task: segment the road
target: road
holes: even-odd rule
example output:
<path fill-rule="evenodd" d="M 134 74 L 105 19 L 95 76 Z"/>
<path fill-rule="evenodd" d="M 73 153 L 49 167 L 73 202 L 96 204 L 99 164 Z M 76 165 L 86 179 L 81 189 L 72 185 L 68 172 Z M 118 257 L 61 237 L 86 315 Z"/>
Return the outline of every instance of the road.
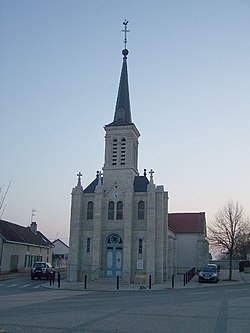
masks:
<path fill-rule="evenodd" d="M 241 333 L 250 331 L 250 285 L 246 284 L 230 286 L 212 286 L 208 288 L 172 289 L 161 291 L 143 290 L 131 291 L 101 292 L 58 290 L 43 288 L 36 288 L 36 284 L 41 282 L 28 280 L 26 284 L 32 283 L 29 287 L 22 287 L 15 280 L 11 280 L 12 287 L 7 287 L 7 280 L 4 295 L 0 287 L 0 328 L 5 329 L 7 333 L 16 333 L 23 332 L 27 333 L 40 332 L 81 333 L 85 332 L 92 333 L 169 333 Z M 24 277 L 22 283 L 26 282 Z"/>
<path fill-rule="evenodd" d="M 25 293 L 29 293 L 33 290 L 34 291 L 38 291 L 42 288 L 37 288 L 43 283 L 49 283 L 45 280 L 40 280 L 34 279 L 36 280 L 31 280 L 27 274 L 17 278 L 10 278 L 4 279 L 0 281 L 0 295 L 7 295 Z"/>

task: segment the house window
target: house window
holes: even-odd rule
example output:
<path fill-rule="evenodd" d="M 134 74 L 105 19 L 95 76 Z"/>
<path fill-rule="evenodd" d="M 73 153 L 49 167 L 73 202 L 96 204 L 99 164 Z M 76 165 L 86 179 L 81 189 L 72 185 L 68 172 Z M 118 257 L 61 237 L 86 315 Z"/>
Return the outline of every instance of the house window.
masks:
<path fill-rule="evenodd" d="M 108 205 L 108 219 L 110 220 L 114 220 L 114 202 L 112 201 L 110 201 Z"/>
<path fill-rule="evenodd" d="M 87 219 L 93 219 L 93 209 L 94 205 L 92 201 L 89 201 L 87 207 Z"/>
<path fill-rule="evenodd" d="M 138 253 L 141 254 L 142 254 L 143 240 L 141 239 L 139 239 L 138 246 Z"/>
<path fill-rule="evenodd" d="M 34 262 L 41 261 L 42 261 L 42 256 L 30 255 L 25 255 L 24 262 L 24 267 L 27 268 L 31 268 Z"/>
<path fill-rule="evenodd" d="M 118 201 L 117 204 L 116 219 L 119 220 L 123 219 L 123 205 L 122 201 Z"/>
<path fill-rule="evenodd" d="M 91 242 L 90 238 L 87 238 L 86 251 L 88 254 L 90 251 L 90 242 Z"/>
<path fill-rule="evenodd" d="M 138 204 L 138 220 L 143 220 L 144 218 L 145 206 L 144 201 L 139 201 Z"/>

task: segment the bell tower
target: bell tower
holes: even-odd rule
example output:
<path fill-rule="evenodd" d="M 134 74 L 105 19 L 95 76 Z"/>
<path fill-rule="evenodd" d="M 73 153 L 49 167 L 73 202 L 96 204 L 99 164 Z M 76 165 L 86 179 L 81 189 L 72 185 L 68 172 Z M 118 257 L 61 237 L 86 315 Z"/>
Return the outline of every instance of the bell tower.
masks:
<path fill-rule="evenodd" d="M 103 180 L 111 180 L 117 177 L 121 179 L 121 171 L 125 178 L 129 177 L 133 181 L 135 176 L 139 175 L 138 170 L 138 139 L 140 134 L 134 123 L 132 121 L 130 105 L 129 90 L 128 80 L 127 59 L 129 52 L 126 47 L 127 41 L 127 28 L 128 20 L 123 21 L 125 37 L 124 41 L 125 47 L 122 52 L 123 60 L 119 86 L 113 122 L 112 122 L 104 127 L 106 133 L 105 138 L 105 159 L 103 169 Z"/>

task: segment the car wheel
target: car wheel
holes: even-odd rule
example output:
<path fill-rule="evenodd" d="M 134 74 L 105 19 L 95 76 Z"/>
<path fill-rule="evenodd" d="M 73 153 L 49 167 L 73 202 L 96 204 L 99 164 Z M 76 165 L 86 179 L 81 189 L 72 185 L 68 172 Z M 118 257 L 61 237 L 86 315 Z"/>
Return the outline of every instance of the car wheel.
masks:
<path fill-rule="evenodd" d="M 34 280 L 34 278 L 35 277 L 31 276 L 31 280 Z"/>

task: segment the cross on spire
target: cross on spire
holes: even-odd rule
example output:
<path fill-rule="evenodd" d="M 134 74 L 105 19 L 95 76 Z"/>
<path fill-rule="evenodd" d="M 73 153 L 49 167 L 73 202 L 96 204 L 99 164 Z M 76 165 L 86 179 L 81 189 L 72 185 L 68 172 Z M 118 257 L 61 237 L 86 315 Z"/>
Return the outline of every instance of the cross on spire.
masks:
<path fill-rule="evenodd" d="M 121 31 L 124 32 L 124 40 L 125 48 L 126 50 L 127 40 L 127 33 L 131 31 L 129 30 L 127 30 L 127 24 L 130 22 L 125 19 L 124 23 L 123 21 L 124 28 L 125 29 Z"/>
<path fill-rule="evenodd" d="M 152 180 L 154 172 L 152 169 L 149 171 L 150 177 Z"/>

